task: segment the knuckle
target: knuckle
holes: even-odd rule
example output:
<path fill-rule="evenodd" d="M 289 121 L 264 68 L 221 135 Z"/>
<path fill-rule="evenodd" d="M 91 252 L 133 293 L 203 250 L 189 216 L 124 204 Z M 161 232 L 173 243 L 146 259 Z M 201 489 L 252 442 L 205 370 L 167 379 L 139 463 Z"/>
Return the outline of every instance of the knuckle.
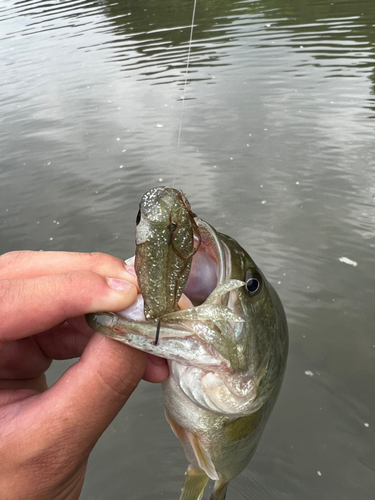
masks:
<path fill-rule="evenodd" d="M 97 374 L 102 382 L 107 388 L 111 392 L 117 397 L 123 398 L 124 397 L 129 397 L 130 393 L 135 389 L 139 382 L 136 378 L 128 377 L 121 376 L 121 366 L 118 371 L 114 371 L 110 374 L 101 372 L 98 369 Z"/>
<path fill-rule="evenodd" d="M 102 264 L 107 262 L 107 261 L 112 257 L 107 254 L 99 252 L 91 252 L 87 254 L 93 263 L 98 264 Z"/>
<path fill-rule="evenodd" d="M 0 312 L 0 326 L 5 327 L 10 316 L 18 311 L 19 307 L 20 300 L 19 300 L 22 293 L 21 288 L 19 282 L 17 287 L 15 284 L 15 280 L 5 279 L 0 281 L 0 301 L 1 305 Z"/>
<path fill-rule="evenodd" d="M 99 268 L 99 269 L 104 266 L 107 266 L 110 261 L 111 257 L 110 256 L 103 253 L 97 252 L 92 252 L 88 254 L 92 268 L 95 269 Z"/>
<path fill-rule="evenodd" d="M 0 255 L 0 270 L 7 267 L 11 265 L 18 264 L 26 259 L 26 260 L 31 259 L 35 252 L 31 251 L 12 251 L 6 253 L 2 255 Z"/>
<path fill-rule="evenodd" d="M 91 260 L 92 265 L 92 269 L 97 270 L 100 274 L 104 273 L 108 273 L 109 269 L 117 270 L 122 271 L 124 270 L 124 261 L 117 257 L 109 255 L 104 253 L 97 252 L 93 252 L 88 254 L 88 255 Z"/>
<path fill-rule="evenodd" d="M 56 285 L 57 288 L 56 295 L 60 295 L 61 310 L 63 310 L 67 318 L 72 310 L 85 308 L 91 303 L 93 297 L 98 291 L 103 284 L 103 279 L 95 272 L 87 270 L 81 270 L 79 271 L 70 271 L 61 276 Z M 61 295 L 61 289 L 63 292 Z"/>
<path fill-rule="evenodd" d="M 77 297 L 79 297 L 81 290 L 83 294 L 86 284 L 88 278 L 92 273 L 88 271 L 70 271 L 60 276 L 54 283 L 56 296 L 60 296 L 62 301 L 69 304 L 70 300 L 71 301 L 77 300 Z"/>
<path fill-rule="evenodd" d="M 0 281 L 0 300 L 2 303 L 8 298 L 10 290 L 11 290 L 12 284 L 11 280 L 7 279 Z"/>
<path fill-rule="evenodd" d="M 65 286 L 69 288 L 70 286 L 73 290 L 75 287 L 79 287 L 83 285 L 87 282 L 90 282 L 90 285 L 99 278 L 97 274 L 93 271 L 89 270 L 76 270 L 72 271 L 69 271 L 62 275 L 61 276 L 61 280 L 65 281 Z"/>

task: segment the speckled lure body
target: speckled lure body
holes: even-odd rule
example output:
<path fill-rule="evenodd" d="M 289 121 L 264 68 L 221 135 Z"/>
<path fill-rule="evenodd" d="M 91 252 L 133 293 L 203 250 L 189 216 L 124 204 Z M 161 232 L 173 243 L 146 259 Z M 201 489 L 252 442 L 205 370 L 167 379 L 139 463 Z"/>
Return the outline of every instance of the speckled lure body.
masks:
<path fill-rule="evenodd" d="M 136 252 L 135 267 L 140 288 L 143 292 L 145 319 L 158 318 L 177 309 L 177 304 L 188 279 L 192 258 L 195 252 L 194 245 L 194 232 L 199 235 L 189 203 L 181 192 L 171 188 L 163 188 L 163 190 L 155 189 L 148 192 L 142 197 L 137 218 L 136 239 Z"/>

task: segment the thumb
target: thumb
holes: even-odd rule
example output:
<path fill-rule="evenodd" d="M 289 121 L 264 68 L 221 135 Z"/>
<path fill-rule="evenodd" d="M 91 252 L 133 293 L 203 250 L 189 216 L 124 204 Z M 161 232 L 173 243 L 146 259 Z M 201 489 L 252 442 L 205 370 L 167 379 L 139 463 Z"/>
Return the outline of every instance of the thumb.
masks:
<path fill-rule="evenodd" d="M 62 377 L 48 390 L 39 397 L 45 398 L 46 411 L 38 413 L 45 416 L 45 429 L 53 424 L 51 439 L 57 440 L 61 439 L 66 449 L 67 457 L 85 457 L 92 449 L 98 439 L 120 410 L 135 389 L 142 377 L 147 363 L 147 354 L 141 352 L 114 340 L 95 334 L 88 344 L 80 360 L 66 371 Z"/>

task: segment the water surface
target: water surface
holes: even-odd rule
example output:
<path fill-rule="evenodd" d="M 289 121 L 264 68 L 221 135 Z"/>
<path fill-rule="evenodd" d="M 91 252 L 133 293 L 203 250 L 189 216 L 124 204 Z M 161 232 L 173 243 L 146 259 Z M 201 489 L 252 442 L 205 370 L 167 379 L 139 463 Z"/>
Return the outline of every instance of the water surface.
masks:
<path fill-rule="evenodd" d="M 7 1 L 0 4 L 0 254 L 14 249 L 100 251 L 124 258 L 134 253 L 134 223 L 141 195 L 153 185 L 173 184 L 186 192 L 195 213 L 238 240 L 249 252 L 281 294 L 290 324 L 290 357 L 283 390 L 257 452 L 249 467 L 231 484 L 227 499 L 369 500 L 375 490 L 375 337 L 374 333 L 375 261 L 375 5 L 373 1 L 275 0 L 243 1 L 198 0 L 179 148 L 177 142 L 181 119 L 187 52 L 193 3 L 185 0 L 89 1 Z M 164 419 L 159 388 L 143 383 L 100 441 L 90 459 L 82 500 L 178 498 L 187 461 Z M 67 365 L 61 362 L 51 366 L 51 382 Z"/>

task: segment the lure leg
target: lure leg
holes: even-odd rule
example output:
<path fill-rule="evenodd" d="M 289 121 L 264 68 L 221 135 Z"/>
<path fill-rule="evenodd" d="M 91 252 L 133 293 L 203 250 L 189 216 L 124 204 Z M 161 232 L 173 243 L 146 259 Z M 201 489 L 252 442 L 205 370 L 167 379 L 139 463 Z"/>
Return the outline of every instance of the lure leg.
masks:
<path fill-rule="evenodd" d="M 226 496 L 226 492 L 228 487 L 229 482 L 223 482 L 219 481 L 215 481 L 214 489 L 210 498 L 210 500 L 224 500 Z"/>
<path fill-rule="evenodd" d="M 180 500 L 200 500 L 203 494 L 204 490 L 209 478 L 203 470 L 189 465 L 189 466 L 186 472 L 186 475 L 181 494 Z"/>

